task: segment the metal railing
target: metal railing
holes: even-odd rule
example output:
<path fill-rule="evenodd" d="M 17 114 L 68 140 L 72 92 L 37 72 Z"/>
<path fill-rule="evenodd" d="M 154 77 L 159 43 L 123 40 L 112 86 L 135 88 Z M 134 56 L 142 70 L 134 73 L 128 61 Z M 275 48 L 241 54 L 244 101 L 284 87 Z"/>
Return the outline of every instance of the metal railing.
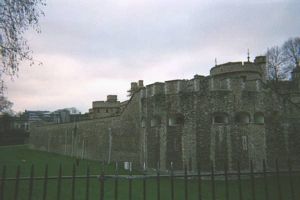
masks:
<path fill-rule="evenodd" d="M 260 187 L 263 187 L 263 199 L 268 200 L 274 200 L 270 196 L 268 177 L 273 177 L 276 181 L 276 195 L 278 200 L 283 200 L 285 192 L 289 193 L 289 200 L 293 200 L 300 199 L 300 194 L 296 197 L 295 188 L 295 179 L 300 174 L 300 170 L 293 170 L 291 162 L 288 160 L 286 170 L 280 170 L 278 162 L 276 159 L 274 170 L 267 170 L 265 161 L 262 162 L 263 167 L 261 171 L 254 171 L 252 160 L 248 171 L 241 171 L 240 164 L 238 161 L 236 171 L 229 171 L 226 163 L 222 172 L 215 171 L 215 167 L 211 163 L 210 171 L 202 172 L 199 164 L 196 171 L 188 171 L 186 164 L 183 171 L 179 172 L 174 172 L 172 163 L 169 171 L 161 171 L 157 169 L 151 174 L 145 170 L 141 174 L 133 175 L 131 166 L 128 175 L 119 175 L 118 165 L 116 165 L 115 174 L 105 174 L 104 168 L 100 174 L 90 174 L 90 168 L 87 166 L 85 175 L 76 175 L 76 163 L 73 164 L 72 175 L 66 176 L 62 176 L 62 164 L 59 165 L 57 176 L 48 176 L 48 165 L 45 166 L 44 172 L 44 176 L 35 176 L 35 170 L 34 165 L 31 165 L 30 176 L 24 177 L 20 177 L 20 166 L 17 166 L 16 177 L 6 177 L 7 168 L 3 165 L 2 175 L 0 181 L 0 200 L 4 199 L 5 191 L 5 183 L 14 182 L 13 197 L 14 200 L 20 199 L 20 181 L 28 181 L 28 189 L 27 198 L 22 195 L 22 199 L 33 200 L 33 191 L 35 181 L 43 181 L 42 191 L 40 191 L 41 195 L 38 199 L 46 200 L 48 191 L 48 182 L 51 180 L 56 180 L 56 200 L 61 199 L 62 187 L 62 180 L 71 180 L 71 192 L 68 199 L 74 200 L 76 197 L 75 193 L 77 180 L 85 180 L 85 200 L 94 199 L 96 197 L 90 197 L 90 183 L 91 179 L 96 179 L 99 183 L 98 187 L 99 193 L 97 199 L 104 200 L 106 185 L 109 179 L 113 181 L 113 194 L 111 199 L 118 200 L 124 199 L 123 195 L 121 199 L 119 192 L 120 186 L 119 181 L 127 181 L 128 196 L 126 199 L 132 200 L 134 190 L 132 182 L 135 180 L 141 181 L 142 191 L 141 199 L 147 200 L 147 194 L 148 180 L 154 180 L 150 183 L 155 185 L 155 191 L 151 190 L 157 200 L 161 200 L 162 189 L 166 192 L 166 188 L 162 188 L 161 182 L 166 179 L 169 183 L 168 189 L 170 193 L 170 199 L 175 200 L 175 189 L 176 181 L 179 180 L 183 182 L 182 192 L 185 200 L 191 199 L 189 191 L 189 182 L 193 179 L 193 184 L 197 184 L 196 199 L 203 200 L 203 182 L 209 182 L 211 195 L 211 200 L 218 200 L 221 198 L 217 198 L 216 181 L 222 181 L 225 191 L 222 199 L 227 200 L 232 200 L 229 197 L 230 192 L 229 187 L 231 186 L 228 181 L 234 181 L 237 187 L 238 195 L 238 200 L 246 200 L 248 199 L 257 200 L 257 191 L 256 179 L 261 179 L 263 183 Z M 242 181 L 246 179 L 250 184 L 250 192 L 246 198 L 243 192 Z M 279 176 L 286 176 L 288 183 L 288 191 L 282 189 L 282 183 Z"/>

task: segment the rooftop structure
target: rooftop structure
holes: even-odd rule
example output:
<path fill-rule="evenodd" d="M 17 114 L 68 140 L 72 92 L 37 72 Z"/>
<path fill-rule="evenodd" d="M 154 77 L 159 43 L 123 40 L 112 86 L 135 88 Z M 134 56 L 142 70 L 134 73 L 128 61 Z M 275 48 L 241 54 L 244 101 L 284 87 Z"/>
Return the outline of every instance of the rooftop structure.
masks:
<path fill-rule="evenodd" d="M 93 108 L 89 109 L 89 114 L 91 119 L 106 117 L 114 116 L 120 114 L 121 106 L 121 104 L 119 100 L 118 102 L 117 95 L 108 95 L 106 101 L 93 101 L 92 103 L 92 107 Z"/>

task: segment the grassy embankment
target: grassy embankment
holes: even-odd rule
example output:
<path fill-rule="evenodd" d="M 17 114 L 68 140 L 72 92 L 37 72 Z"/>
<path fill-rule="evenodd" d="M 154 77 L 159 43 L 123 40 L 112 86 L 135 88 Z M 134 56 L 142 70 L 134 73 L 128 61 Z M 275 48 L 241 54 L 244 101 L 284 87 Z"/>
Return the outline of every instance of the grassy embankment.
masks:
<path fill-rule="evenodd" d="M 48 164 L 48 176 L 57 176 L 60 162 L 62 165 L 62 175 L 71 175 L 74 161 L 74 158 L 69 157 L 56 154 L 38 151 L 28 149 L 26 145 L 22 146 L 0 147 L 0 166 L 2 177 L 2 170 L 4 165 L 6 165 L 6 177 L 15 177 L 17 166 L 20 165 L 20 176 L 25 177 L 30 176 L 31 165 L 34 164 L 34 176 L 44 176 L 45 165 Z M 99 174 L 103 168 L 101 162 L 86 160 L 81 160 L 79 166 L 76 167 L 76 175 L 85 175 L 88 165 L 90 168 L 90 174 L 95 175 Z M 76 199 L 85 199 L 86 189 L 86 179 L 77 179 L 75 187 L 76 195 Z M 276 177 L 268 177 L 268 187 L 270 199 L 278 199 L 278 187 Z M 170 178 L 161 178 L 161 199 L 165 200 L 170 199 Z M 90 178 L 90 184 L 89 195 L 90 199 L 99 199 L 99 181 L 95 178 Z M 156 199 L 156 190 L 157 186 L 155 178 L 147 180 L 147 200 Z M 265 199 L 264 186 L 263 178 L 256 178 L 255 181 L 256 200 Z M 132 195 L 134 200 L 138 200 L 142 199 L 142 180 L 133 180 L 132 187 L 133 193 Z M 184 179 L 175 179 L 175 199 L 181 200 L 184 199 Z M 282 175 L 281 180 L 281 188 L 284 199 L 290 200 L 290 183 L 288 177 Z M 229 180 L 229 194 L 230 200 L 239 199 L 238 194 L 238 184 L 236 178 Z M 62 180 L 61 199 L 71 199 L 71 180 Z M 120 180 L 118 188 L 120 200 L 124 200 L 128 199 L 128 180 Z M 218 200 L 225 199 L 225 187 L 224 180 L 215 180 L 216 196 Z M 245 200 L 252 199 L 251 186 L 250 178 L 242 180 L 242 187 L 243 195 Z M 44 181 L 40 180 L 34 182 L 33 191 L 33 199 L 39 200 L 42 199 L 43 185 Z M 47 199 L 56 199 L 57 191 L 57 180 L 53 179 L 48 181 L 48 186 Z M 208 200 L 212 198 L 211 191 L 211 180 L 202 180 L 202 193 L 203 199 Z M 197 199 L 198 191 L 198 185 L 197 180 L 188 180 L 189 199 Z M 114 199 L 114 180 L 107 180 L 105 183 L 105 199 Z M 15 181 L 7 181 L 5 184 L 5 200 L 13 199 L 15 186 Z M 19 199 L 28 199 L 28 195 L 29 181 L 22 180 L 19 186 Z M 296 199 L 300 198 L 300 192 L 298 189 L 300 185 L 300 176 L 294 176 L 293 181 L 296 194 Z M 105 166 L 105 174 L 114 174 L 115 169 L 114 165 Z M 119 174 L 128 174 L 128 171 L 120 170 Z M 133 173 L 137 174 L 140 173 L 136 171 Z"/>

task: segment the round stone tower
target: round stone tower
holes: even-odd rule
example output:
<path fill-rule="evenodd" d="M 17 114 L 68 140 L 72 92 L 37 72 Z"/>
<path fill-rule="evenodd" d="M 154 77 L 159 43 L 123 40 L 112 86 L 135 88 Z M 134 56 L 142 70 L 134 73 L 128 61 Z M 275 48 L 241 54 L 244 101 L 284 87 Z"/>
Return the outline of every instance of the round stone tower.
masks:
<path fill-rule="evenodd" d="M 264 104 L 264 94 L 262 84 L 265 80 L 265 68 L 266 60 L 264 56 L 260 56 L 255 58 L 254 62 L 247 61 L 245 62 L 230 62 L 213 67 L 210 72 L 210 87 L 208 113 L 211 118 L 210 135 L 210 157 L 214 162 L 217 170 L 222 170 L 225 161 L 229 163 L 229 169 L 235 169 L 235 160 L 240 160 L 242 169 L 248 169 L 250 160 L 253 160 L 255 169 L 260 169 L 262 160 L 266 158 L 265 145 L 265 130 L 264 117 L 265 113 Z"/>
<path fill-rule="evenodd" d="M 265 56 L 259 56 L 255 58 L 254 62 L 229 62 L 221 65 L 217 65 L 210 70 L 210 78 L 211 76 L 210 86 L 211 90 L 244 90 L 247 86 L 253 90 L 258 89 L 260 82 L 261 81 L 265 82 L 266 78 L 265 68 L 266 60 Z"/>
<path fill-rule="evenodd" d="M 234 77 L 244 75 L 251 76 L 248 78 L 253 79 L 253 78 L 260 79 L 264 79 L 265 73 L 266 56 L 259 56 L 255 58 L 254 63 L 249 61 L 245 62 L 229 62 L 224 64 L 218 65 L 217 65 L 210 70 L 210 75 L 213 76 L 227 76 L 229 75 Z"/>

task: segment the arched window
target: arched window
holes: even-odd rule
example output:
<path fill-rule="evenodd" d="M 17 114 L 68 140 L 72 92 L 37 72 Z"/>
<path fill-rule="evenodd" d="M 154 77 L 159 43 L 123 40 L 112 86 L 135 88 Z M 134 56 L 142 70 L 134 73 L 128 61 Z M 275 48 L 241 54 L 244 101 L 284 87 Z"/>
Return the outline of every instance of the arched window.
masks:
<path fill-rule="evenodd" d="M 260 112 L 258 112 L 254 114 L 254 123 L 264 124 L 264 114 Z"/>
<path fill-rule="evenodd" d="M 155 127 L 160 126 L 161 121 L 159 117 L 158 116 L 154 116 L 151 120 L 151 127 Z"/>
<path fill-rule="evenodd" d="M 235 122 L 238 123 L 245 124 L 250 122 L 250 115 L 248 113 L 244 112 L 239 112 L 241 113 L 237 113 L 235 117 Z"/>
<path fill-rule="evenodd" d="M 228 122 L 228 114 L 224 113 L 215 113 L 213 116 L 213 123 L 216 124 L 227 124 Z"/>
<path fill-rule="evenodd" d="M 176 126 L 183 125 L 184 123 L 184 116 L 181 114 L 175 114 L 171 116 L 170 117 L 168 121 L 169 126 Z"/>

